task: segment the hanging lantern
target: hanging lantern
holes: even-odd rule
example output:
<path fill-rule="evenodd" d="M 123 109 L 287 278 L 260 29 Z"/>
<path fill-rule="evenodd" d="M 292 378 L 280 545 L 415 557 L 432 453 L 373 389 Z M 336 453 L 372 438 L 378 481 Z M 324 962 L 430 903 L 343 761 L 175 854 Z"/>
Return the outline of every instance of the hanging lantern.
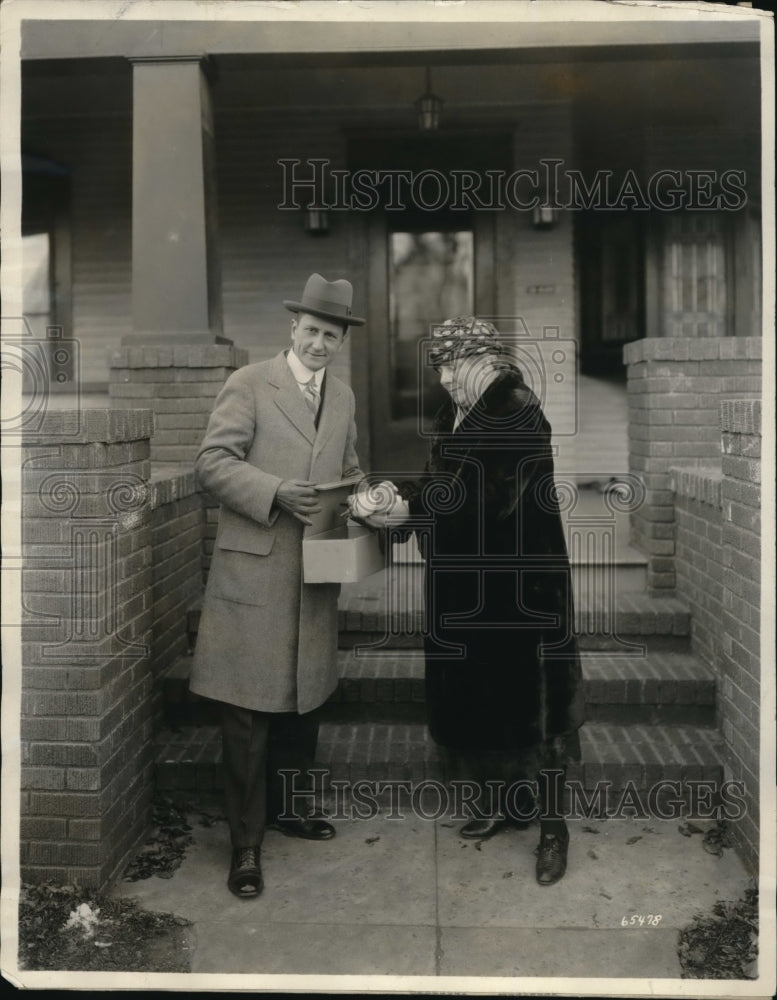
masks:
<path fill-rule="evenodd" d="M 305 209 L 304 220 L 305 231 L 312 235 L 326 235 L 329 231 L 329 214 L 327 209 L 318 207 L 309 206 Z"/>
<path fill-rule="evenodd" d="M 443 100 L 431 91 L 431 75 L 430 68 L 426 67 L 426 91 L 415 102 L 419 131 L 433 131 L 438 129 L 440 122 L 443 104 Z"/>

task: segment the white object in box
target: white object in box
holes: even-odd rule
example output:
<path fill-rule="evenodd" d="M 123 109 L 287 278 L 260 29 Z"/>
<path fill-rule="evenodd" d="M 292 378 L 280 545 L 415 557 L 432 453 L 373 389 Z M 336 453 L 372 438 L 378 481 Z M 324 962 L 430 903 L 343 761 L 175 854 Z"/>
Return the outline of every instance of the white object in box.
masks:
<path fill-rule="evenodd" d="M 320 533 L 303 537 L 303 567 L 305 583 L 346 583 L 357 582 L 382 569 L 385 563 L 378 536 L 374 531 L 362 526 L 348 524 Z"/>

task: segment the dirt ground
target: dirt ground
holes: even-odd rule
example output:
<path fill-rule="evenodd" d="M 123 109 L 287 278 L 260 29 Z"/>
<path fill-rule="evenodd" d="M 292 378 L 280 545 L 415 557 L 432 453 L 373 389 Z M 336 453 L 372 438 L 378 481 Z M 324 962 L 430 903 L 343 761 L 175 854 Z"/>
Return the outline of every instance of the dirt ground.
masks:
<path fill-rule="evenodd" d="M 19 909 L 19 967 L 32 970 L 188 972 L 191 966 L 192 939 L 190 922 L 173 914 L 143 911 L 134 901 L 113 898 L 77 886 L 47 883 L 38 885 L 23 885 Z M 193 824 L 209 825 L 220 817 L 192 804 L 179 809 L 170 799 L 159 797 L 153 804 L 151 831 L 144 845 L 130 861 L 121 878 L 127 881 L 156 877 L 171 878 L 193 840 Z"/>

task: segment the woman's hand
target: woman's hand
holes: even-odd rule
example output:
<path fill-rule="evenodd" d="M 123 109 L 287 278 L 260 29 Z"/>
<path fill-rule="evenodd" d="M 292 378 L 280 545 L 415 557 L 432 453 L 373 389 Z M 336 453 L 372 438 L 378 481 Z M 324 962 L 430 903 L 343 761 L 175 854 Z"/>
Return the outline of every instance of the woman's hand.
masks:
<path fill-rule="evenodd" d="M 368 526 L 382 530 L 391 525 L 400 525 L 409 519 L 410 515 L 409 506 L 405 499 L 398 497 L 394 505 L 390 511 L 386 512 L 376 512 L 363 519 Z"/>
<path fill-rule="evenodd" d="M 383 481 L 375 485 L 370 486 L 351 495 L 348 499 L 349 512 L 356 520 L 373 528 L 384 528 L 389 523 L 400 524 L 409 517 L 409 507 L 399 494 L 394 484 L 389 481 Z"/>

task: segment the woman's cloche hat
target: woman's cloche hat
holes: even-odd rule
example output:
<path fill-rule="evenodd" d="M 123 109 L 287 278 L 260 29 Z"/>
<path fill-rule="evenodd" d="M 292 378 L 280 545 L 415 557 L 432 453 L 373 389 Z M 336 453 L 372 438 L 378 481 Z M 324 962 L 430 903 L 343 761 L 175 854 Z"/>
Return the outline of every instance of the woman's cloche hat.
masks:
<path fill-rule="evenodd" d="M 366 322 L 364 318 L 356 317 L 351 314 L 351 308 L 353 296 L 353 288 L 350 282 L 344 279 L 328 282 L 319 273 L 314 273 L 308 278 L 300 301 L 284 300 L 283 305 L 290 311 L 296 313 L 307 313 L 318 317 L 343 323 L 347 326 L 361 326 Z"/>

